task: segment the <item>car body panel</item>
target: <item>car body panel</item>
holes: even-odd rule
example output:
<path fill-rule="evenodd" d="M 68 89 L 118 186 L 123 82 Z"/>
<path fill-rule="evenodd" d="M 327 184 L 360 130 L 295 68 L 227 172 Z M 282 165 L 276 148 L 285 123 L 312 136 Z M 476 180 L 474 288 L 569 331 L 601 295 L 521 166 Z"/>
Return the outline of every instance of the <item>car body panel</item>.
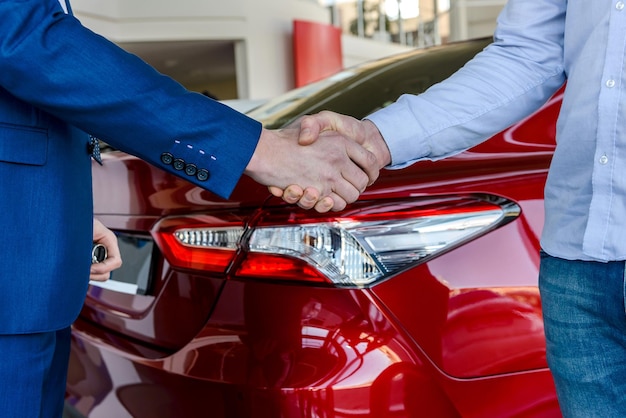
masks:
<path fill-rule="evenodd" d="M 558 410 L 551 386 L 551 378 L 546 369 L 520 374 L 504 374 L 497 378 L 459 379 L 445 375 L 432 362 L 407 340 L 377 308 L 374 298 L 360 292 L 345 292 L 335 289 L 303 289 L 295 292 L 287 285 L 233 281 L 227 283 L 210 321 L 187 347 L 160 359 L 147 359 L 145 354 L 121 352 L 90 341 L 94 334 L 80 320 L 75 326 L 71 371 L 84 370 L 100 364 L 96 379 L 70 380 L 71 393 L 84 400 L 80 390 L 86 382 L 103 387 L 102 402 L 94 406 L 94 411 L 126 410 L 133 416 L 203 416 L 203 408 L 211 408 L 219 416 L 275 417 L 280 416 L 378 416 L 506 416 L 511 411 L 516 411 L 514 416 L 556 416 Z M 86 395 L 92 396 L 96 388 L 87 385 Z M 280 303 L 289 297 L 290 304 Z"/>
<path fill-rule="evenodd" d="M 103 154 L 104 166 L 94 168 L 94 204 L 97 217 L 118 233 L 126 251 L 138 256 L 138 266 L 125 275 L 145 277 L 132 293 L 91 285 L 81 315 L 74 325 L 66 403 L 72 409 L 85 416 L 180 417 L 432 417 L 560 417 L 552 380 L 546 364 L 540 299 L 537 288 L 540 236 L 543 223 L 543 189 L 554 146 L 556 123 L 562 94 L 560 90 L 542 109 L 484 143 L 451 158 L 436 162 L 424 161 L 400 170 L 383 170 L 378 181 L 364 192 L 359 201 L 337 214 L 318 214 L 287 205 L 245 175 L 227 201 L 135 158 L 113 150 Z M 305 283 L 298 278 L 242 278 L 238 270 L 247 255 L 246 248 L 237 248 L 231 264 L 221 272 L 177 267 L 170 264 L 157 243 L 148 248 L 164 220 L 183 219 L 241 225 L 248 230 L 287 218 L 291 224 L 314 222 L 329 216 L 350 216 L 400 201 L 435 206 L 452 198 L 508 200 L 521 209 L 513 220 L 405 268 L 369 286 L 344 287 L 323 283 Z M 329 109 L 362 117 L 407 91 L 418 93 L 447 76 L 490 42 L 479 40 L 405 54 L 349 70 L 265 104 L 251 112 L 269 127 L 282 126 L 301 114 Z"/>

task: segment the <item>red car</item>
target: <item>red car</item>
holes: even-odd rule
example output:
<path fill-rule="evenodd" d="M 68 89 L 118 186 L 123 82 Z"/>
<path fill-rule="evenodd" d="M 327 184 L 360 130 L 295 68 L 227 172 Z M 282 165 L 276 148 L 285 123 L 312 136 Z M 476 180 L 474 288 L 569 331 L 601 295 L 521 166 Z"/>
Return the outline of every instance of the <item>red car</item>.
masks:
<path fill-rule="evenodd" d="M 74 325 L 66 404 L 67 416 L 112 417 L 356 418 L 435 417 L 560 417 L 551 375 L 546 365 L 541 306 L 538 292 L 539 238 L 543 223 L 543 187 L 554 147 L 555 123 L 561 99 L 560 92 L 537 113 L 469 151 L 443 161 L 419 163 L 402 170 L 384 170 L 376 183 L 344 211 L 325 214 L 302 210 L 270 196 L 267 189 L 244 177 L 228 202 L 126 154 L 112 150 L 103 156 L 105 166 L 94 168 L 95 208 L 97 217 L 119 234 L 125 264 L 105 286 L 91 285 L 80 317 Z M 490 42 L 482 39 L 411 52 L 353 68 L 270 101 L 249 114 L 269 127 L 281 127 L 303 114 L 326 109 L 361 117 L 394 101 L 402 92 L 418 93 L 454 72 Z"/>

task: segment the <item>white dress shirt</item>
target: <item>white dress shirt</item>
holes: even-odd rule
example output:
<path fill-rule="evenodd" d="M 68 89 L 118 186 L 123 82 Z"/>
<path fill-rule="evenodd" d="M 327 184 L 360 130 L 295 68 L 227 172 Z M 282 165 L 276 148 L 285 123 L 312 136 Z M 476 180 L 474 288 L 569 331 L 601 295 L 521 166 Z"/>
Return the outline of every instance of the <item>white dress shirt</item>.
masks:
<path fill-rule="evenodd" d="M 396 103 L 367 117 L 378 126 L 390 149 L 393 165 L 400 166 L 424 159 L 437 160 L 460 152 L 482 141 L 536 110 L 568 79 L 557 127 L 557 145 L 545 191 L 546 218 L 541 243 L 543 249 L 553 256 L 569 259 L 605 261 L 626 259 L 626 100 L 624 64 L 626 53 L 626 13 L 624 0 L 509 0 L 499 17 L 493 43 L 452 77 L 418 96 L 403 95 Z"/>
<path fill-rule="evenodd" d="M 59 2 L 65 13 L 68 13 L 68 7 L 66 3 L 66 0 L 59 0 Z"/>

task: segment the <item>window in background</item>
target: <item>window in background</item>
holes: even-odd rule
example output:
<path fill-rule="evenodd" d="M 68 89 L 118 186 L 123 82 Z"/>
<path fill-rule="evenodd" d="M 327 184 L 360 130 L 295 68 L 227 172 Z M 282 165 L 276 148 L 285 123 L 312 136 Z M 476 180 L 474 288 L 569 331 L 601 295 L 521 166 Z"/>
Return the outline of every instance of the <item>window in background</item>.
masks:
<path fill-rule="evenodd" d="M 343 33 L 383 41 L 418 47 L 423 47 L 472 38 L 477 38 L 491 35 L 495 27 L 496 17 L 507 0 L 318 0 L 320 4 L 328 7 L 331 12 L 333 25 L 341 28 Z"/>

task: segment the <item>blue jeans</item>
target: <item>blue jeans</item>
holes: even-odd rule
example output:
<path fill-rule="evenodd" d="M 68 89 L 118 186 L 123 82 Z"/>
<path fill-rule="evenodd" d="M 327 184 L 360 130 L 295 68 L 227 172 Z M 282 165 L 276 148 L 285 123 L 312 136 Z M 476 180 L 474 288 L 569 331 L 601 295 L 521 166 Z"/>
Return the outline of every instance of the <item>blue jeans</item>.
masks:
<path fill-rule="evenodd" d="M 606 263 L 562 260 L 542 253 L 540 267 L 539 284 L 542 302 L 547 348 L 547 361 L 553 376 L 559 401 L 564 417 L 605 418 L 626 417 L 626 319 L 624 262 L 612 262 Z"/>

